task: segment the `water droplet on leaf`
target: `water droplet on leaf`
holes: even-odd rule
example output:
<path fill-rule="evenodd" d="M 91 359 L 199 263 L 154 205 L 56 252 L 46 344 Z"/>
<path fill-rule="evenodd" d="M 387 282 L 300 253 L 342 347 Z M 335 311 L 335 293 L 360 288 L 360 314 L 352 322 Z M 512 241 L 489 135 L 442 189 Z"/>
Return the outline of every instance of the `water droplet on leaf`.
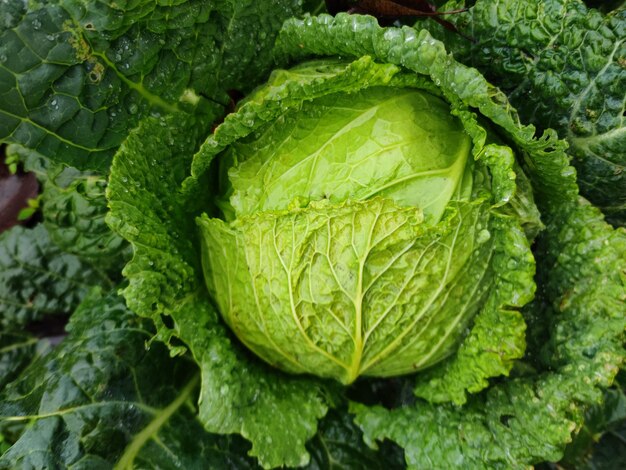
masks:
<path fill-rule="evenodd" d="M 491 237 L 491 235 L 489 231 L 485 229 L 479 231 L 476 237 L 476 242 L 480 244 L 487 242 Z"/>

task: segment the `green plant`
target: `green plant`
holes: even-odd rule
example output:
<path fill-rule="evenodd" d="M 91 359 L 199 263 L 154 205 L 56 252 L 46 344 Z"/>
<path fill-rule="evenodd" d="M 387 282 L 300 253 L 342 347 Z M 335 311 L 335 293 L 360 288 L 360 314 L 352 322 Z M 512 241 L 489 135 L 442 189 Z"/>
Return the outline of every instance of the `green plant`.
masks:
<path fill-rule="evenodd" d="M 607 224 L 600 210 L 579 196 L 575 170 L 556 131 L 526 125 L 501 91 L 476 70 L 461 64 L 428 31 L 410 27 L 381 28 L 375 18 L 360 15 L 304 16 L 304 7 L 319 13 L 322 2 L 115 2 L 62 0 L 48 3 L 0 2 L 0 132 L 8 153 L 43 180 L 42 223 L 33 229 L 15 228 L 0 237 L 0 319 L 5 329 L 0 336 L 0 468 L 91 467 L 229 468 L 288 467 L 325 468 L 521 468 L 562 459 L 562 465 L 593 465 L 592 444 L 609 428 L 608 439 L 620 437 L 624 398 L 614 380 L 625 361 L 626 233 Z M 379 352 L 410 337 L 422 340 L 424 347 L 388 356 Z M 410 328 L 416 307 L 432 320 L 418 337 Z M 66 337 L 40 334 L 70 315 Z M 462 36 L 450 37 L 430 27 L 458 52 Z M 597 463 L 612 461 L 606 445 L 600 445 Z M 574 16 L 586 11 L 580 2 L 569 2 Z M 257 312 L 283 314 L 266 323 Z M 432 322 L 450 334 L 435 338 Z M 433 140 L 429 152 L 423 152 L 423 136 Z"/>
<path fill-rule="evenodd" d="M 486 377 L 506 373 L 524 351 L 523 320 L 516 310 L 532 299 L 534 262 L 522 223 L 533 237 L 541 223 L 526 179 L 509 146 L 493 143 L 494 138 L 458 100 L 452 107 L 433 83 L 394 66 L 380 65 L 366 57 L 355 62 L 316 61 L 274 74 L 269 83 L 250 96 L 204 145 L 205 149 L 229 147 L 220 154 L 224 195 L 217 201 L 228 222 L 204 215 L 198 221 L 203 234 L 204 272 L 209 291 L 231 329 L 250 348 L 269 363 L 292 372 L 332 377 L 347 385 L 361 375 L 386 377 L 423 370 L 452 355 L 465 335 L 469 344 L 494 352 L 480 367 L 469 363 L 480 358 L 478 354 L 448 361 L 442 370 L 457 369 L 448 380 L 463 382 L 457 370 L 464 369 L 465 386 L 475 391 L 487 385 Z M 502 331 L 497 340 L 484 345 L 486 329 Z M 213 152 L 201 149 L 196 164 Z M 427 376 L 447 374 L 431 368 Z M 240 125 L 246 120 L 255 123 L 248 128 Z"/>

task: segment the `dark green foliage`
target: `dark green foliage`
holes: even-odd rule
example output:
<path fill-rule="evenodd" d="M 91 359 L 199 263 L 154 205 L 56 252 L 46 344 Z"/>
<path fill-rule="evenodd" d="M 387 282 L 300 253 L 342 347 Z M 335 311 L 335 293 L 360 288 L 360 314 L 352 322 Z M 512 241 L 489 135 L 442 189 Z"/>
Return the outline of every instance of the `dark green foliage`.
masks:
<path fill-rule="evenodd" d="M 255 468 L 256 464 L 245 456 L 248 445 L 240 438 L 218 437 L 207 434 L 198 421 L 195 408 L 199 379 L 196 366 L 186 358 L 171 359 L 164 345 L 158 343 L 146 344 L 154 334 L 148 324 L 125 307 L 123 299 L 114 294 L 104 296 L 97 290 L 89 295 L 74 314 L 68 326 L 69 336 L 51 353 L 38 359 L 0 395 L 0 433 L 10 436 L 13 423 L 29 423 L 13 446 L 0 458 L 0 468 L 111 468 L 117 463 L 123 468 Z"/>
<path fill-rule="evenodd" d="M 311 461 L 304 470 L 359 470 L 363 469 L 380 470 L 399 470 L 404 468 L 404 455 L 400 448 L 390 443 L 384 443 L 376 450 L 367 446 L 363 440 L 362 431 L 352 422 L 352 417 L 343 410 L 332 412 L 320 422 L 317 435 L 306 445 L 311 455 Z"/>
<path fill-rule="evenodd" d="M 624 97 L 626 93 L 626 10 L 623 6 L 606 15 L 595 9 L 588 9 L 582 0 L 534 0 L 522 2 L 511 0 L 479 0 L 467 13 L 449 16 L 463 34 L 472 37 L 473 43 L 460 35 L 442 31 L 439 26 L 432 27 L 445 36 L 447 46 L 459 60 L 478 68 L 503 89 L 524 120 L 534 124 L 540 129 L 553 128 L 570 144 L 569 153 L 578 172 L 578 180 L 582 194 L 600 207 L 613 224 L 626 225 L 626 123 L 624 117 Z M 448 2 L 450 7 L 458 6 L 461 2 Z"/>
<path fill-rule="evenodd" d="M 86 1 L 66 0 L 31 5 L 26 12 L 22 0 L 10 0 L 0 4 L 0 74 L 0 140 L 21 144 L 42 154 L 53 161 L 66 163 L 81 169 L 106 170 L 113 154 L 131 129 L 146 115 L 169 112 L 193 112 L 199 102 L 205 99 L 225 105 L 230 101 L 225 91 L 232 89 L 247 91 L 266 74 L 271 64 L 270 47 L 283 20 L 300 12 L 300 0 L 257 0 L 206 2 L 200 0 L 167 2 L 151 0 L 115 3 L 93 0 Z"/>
<path fill-rule="evenodd" d="M 484 468 L 526 468 L 560 460 L 563 467 L 598 470 L 626 468 L 626 405 L 619 368 L 625 364 L 626 233 L 605 223 L 601 212 L 579 196 L 576 178 L 562 142 L 550 126 L 566 138 L 584 190 L 617 224 L 623 224 L 626 190 L 624 113 L 626 38 L 624 2 L 583 0 L 435 2 L 443 11 L 468 3 L 472 11 L 445 17 L 478 42 L 431 27 L 447 44 L 410 28 L 382 29 L 372 17 L 348 16 L 295 19 L 285 24 L 275 50 L 271 49 L 282 21 L 306 11 L 321 12 L 325 2 L 314 0 L 35 1 L 9 0 L 0 3 L 0 138 L 46 184 L 42 200 L 44 222 L 33 229 L 15 228 L 0 236 L 0 469 L 43 468 L 191 468 L 241 469 L 299 465 L 309 469 Z M 286 375 L 257 360 L 226 330 L 204 288 L 195 217 L 211 207 L 210 158 L 189 181 L 192 157 L 232 101 L 265 80 L 276 59 L 280 66 L 314 57 L 358 58 L 419 76 L 469 119 L 488 120 L 527 171 L 545 229 L 534 249 L 538 270 L 537 299 L 523 311 L 528 351 L 507 376 L 485 381 L 486 390 L 469 395 L 464 406 L 430 403 L 414 395 L 414 376 L 356 382 L 350 389 L 311 377 Z M 67 337 L 55 347 L 40 337 L 47 318 L 62 319 L 71 314 Z M 514 157 L 493 153 L 488 168 L 504 182 Z M 289 101 L 292 90 L 278 87 L 276 112 Z M 456 59 L 478 66 L 502 91 Z M 124 284 L 114 284 L 127 257 L 130 245 L 134 255 L 124 268 Z M 511 185 L 497 189 L 505 198 L 514 197 Z M 305 85 L 312 93 L 323 83 L 313 80 Z M 253 124 L 233 122 L 243 132 Z"/>
<path fill-rule="evenodd" d="M 54 243 L 65 252 L 74 254 L 85 261 L 117 275 L 130 256 L 128 243 L 112 231 L 105 223 L 105 216 L 108 210 L 105 192 L 107 184 L 105 177 L 86 174 L 78 174 L 68 186 L 63 186 L 53 177 L 49 177 L 44 185 L 43 200 L 43 209 L 44 223 Z"/>
<path fill-rule="evenodd" d="M 46 349 L 45 344 L 39 343 L 37 339 L 28 333 L 20 332 L 2 332 L 0 335 L 0 391 L 9 383 L 16 378 L 19 373 L 27 366 L 35 355 L 38 349 Z"/>
<path fill-rule="evenodd" d="M 0 235 L 0 325 L 3 329 L 16 330 L 31 321 L 40 319 L 46 315 L 70 315 L 92 286 L 99 285 L 110 287 L 110 281 L 107 276 L 86 264 L 74 255 L 63 253 L 51 240 L 43 224 L 31 229 L 16 226 Z"/>

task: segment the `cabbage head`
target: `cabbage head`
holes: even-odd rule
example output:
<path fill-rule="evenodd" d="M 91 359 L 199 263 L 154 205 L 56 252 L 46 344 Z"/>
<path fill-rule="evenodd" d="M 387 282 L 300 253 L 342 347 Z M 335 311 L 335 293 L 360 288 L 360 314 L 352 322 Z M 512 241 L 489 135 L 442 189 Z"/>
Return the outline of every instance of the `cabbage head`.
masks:
<path fill-rule="evenodd" d="M 200 369 L 199 419 L 210 433 L 243 435 L 263 468 L 316 466 L 311 444 L 325 441 L 328 420 L 338 414 L 359 429 L 349 442 L 393 442 L 403 449 L 408 468 L 527 468 L 540 462 L 559 462 L 568 443 L 584 434 L 586 412 L 598 404 L 624 363 L 626 234 L 605 224 L 601 212 L 579 196 L 576 175 L 555 132 L 524 125 L 502 91 L 490 84 L 477 70 L 458 63 L 427 31 L 410 28 L 382 28 L 368 16 L 337 14 L 286 21 L 275 43 L 275 72 L 215 128 L 220 113 L 213 101 L 193 115 L 150 116 L 130 134 L 114 158 L 107 193 L 110 209 L 106 222 L 133 245 L 134 255 L 123 271 L 129 283 L 122 291 L 130 309 L 155 321 L 158 338 L 179 354 L 186 348 Z"/>
<path fill-rule="evenodd" d="M 540 225 L 529 186 L 511 148 L 470 110 L 447 100 L 433 82 L 389 64 L 380 65 L 367 56 L 352 62 L 334 58 L 306 62 L 291 69 L 275 71 L 267 84 L 257 89 L 215 133 L 234 134 L 227 146 L 210 139 L 204 147 L 216 149 L 220 195 L 214 200 L 219 215 L 198 217 L 203 238 L 202 264 L 208 289 L 228 326 L 248 348 L 271 365 L 289 372 L 315 374 L 349 384 L 360 376 L 388 377 L 427 369 L 456 353 L 482 315 L 502 324 L 515 317 L 516 332 L 501 339 L 509 342 L 509 360 L 522 355 L 524 325 L 515 310 L 532 299 L 534 263 L 528 244 Z M 287 103 L 280 100 L 281 90 L 290 90 Z M 509 372 L 507 364 L 498 373 Z"/>

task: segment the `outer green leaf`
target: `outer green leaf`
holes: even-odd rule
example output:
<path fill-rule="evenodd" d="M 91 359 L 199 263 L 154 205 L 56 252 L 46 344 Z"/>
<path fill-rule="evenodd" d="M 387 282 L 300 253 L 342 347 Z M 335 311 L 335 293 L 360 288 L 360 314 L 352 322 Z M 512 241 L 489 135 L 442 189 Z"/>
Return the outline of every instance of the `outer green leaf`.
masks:
<path fill-rule="evenodd" d="M 51 240 L 46 230 L 41 224 L 32 229 L 28 229 L 17 226 L 0 235 L 0 325 L 7 329 L 17 329 L 29 322 L 50 314 L 70 314 L 92 286 L 99 286 L 111 287 L 111 282 L 105 275 L 87 265 L 74 255 L 63 253 Z"/>
<path fill-rule="evenodd" d="M 626 396 L 621 388 L 607 389 L 602 403 L 589 409 L 586 414 L 584 426 L 567 449 L 565 457 L 562 462 L 566 466 L 574 468 L 600 469 L 615 469 L 622 468 L 626 462 L 626 444 L 624 440 L 626 429 Z"/>
<path fill-rule="evenodd" d="M 300 12 L 300 0 L 224 1 L 208 3 L 200 0 L 167 2 L 148 0 L 133 2 L 116 2 L 64 0 L 32 5 L 24 12 L 22 0 L 11 0 L 0 3 L 0 18 L 6 19 L 0 30 L 0 140 L 17 143 L 37 151 L 54 161 L 66 163 L 82 169 L 106 169 L 116 148 L 142 117 L 150 114 L 187 110 L 192 112 L 201 96 L 225 104 L 229 101 L 225 91 L 231 89 L 249 90 L 254 84 L 250 77 L 262 77 L 270 65 L 269 51 L 277 30 L 285 19 Z"/>
<path fill-rule="evenodd" d="M 584 409 L 601 398 L 600 389 L 609 385 L 626 358 L 623 347 L 626 322 L 623 307 L 626 296 L 623 279 L 625 270 L 626 235 L 611 230 L 603 221 L 597 210 L 587 205 L 573 205 L 549 225 L 548 240 L 558 260 L 549 275 L 560 280 L 560 288 L 549 296 L 556 306 L 552 312 L 550 371 L 539 374 L 536 378 L 516 379 L 490 389 L 486 396 L 473 399 L 462 410 L 441 405 L 433 407 L 421 403 L 394 411 L 353 405 L 358 421 L 370 439 L 390 438 L 405 448 L 408 463 L 413 468 L 435 467 L 492 468 L 520 468 L 542 461 L 558 461 L 562 456 L 563 448 L 582 423 Z M 584 254 L 579 253 L 580 245 L 588 248 Z"/>
<path fill-rule="evenodd" d="M 535 272 L 535 261 L 528 247 L 528 242 L 514 217 L 496 217 L 490 221 L 490 229 L 495 245 L 492 264 L 492 274 L 495 278 L 491 291 L 480 313 L 476 318 L 469 335 L 460 346 L 459 351 L 440 367 L 436 367 L 417 376 L 417 384 L 414 391 L 417 396 L 427 399 L 431 403 L 451 401 L 462 405 L 466 400 L 466 391 L 475 393 L 489 386 L 487 379 L 508 374 L 513 365 L 513 361 L 522 357 L 526 346 L 525 335 L 526 325 L 522 316 L 516 308 L 524 307 L 534 296 L 535 285 L 532 279 Z"/>
<path fill-rule="evenodd" d="M 320 422 L 320 426 L 315 437 L 307 446 L 312 456 L 310 464 L 304 470 L 360 470 L 364 469 L 379 470 L 399 470 L 405 468 L 402 451 L 398 447 L 387 444 L 381 446 L 378 452 L 370 448 L 364 443 L 362 434 L 358 427 L 352 422 L 352 418 L 346 412 L 332 412 Z"/>
<path fill-rule="evenodd" d="M 116 234 L 106 225 L 104 220 L 107 210 L 105 194 L 106 179 L 93 172 L 88 171 L 82 172 L 74 168 L 51 163 L 45 156 L 19 145 L 13 144 L 6 147 L 7 155 L 22 162 L 25 170 L 35 173 L 43 189 L 41 198 L 44 224 L 53 242 L 66 253 L 74 254 L 82 260 L 108 273 L 113 277 L 117 277 L 124 263 L 130 256 L 130 248 L 127 242 Z"/>
<path fill-rule="evenodd" d="M 118 272 L 130 256 L 128 244 L 105 224 L 105 215 L 108 210 L 105 195 L 106 179 L 100 176 L 84 174 L 78 174 L 68 186 L 61 185 L 55 177 L 48 178 L 44 185 L 43 198 L 43 209 L 44 223 L 52 240 L 65 252 L 73 254 L 86 261 L 109 271 Z"/>
<path fill-rule="evenodd" d="M 0 468 L 72 468 L 76 469 L 111 468 L 190 468 L 254 468 L 254 463 L 244 456 L 247 445 L 242 439 L 211 436 L 204 431 L 195 414 L 194 402 L 199 381 L 196 366 L 184 359 L 170 359 L 166 346 L 153 343 L 148 351 L 144 345 L 153 333 L 146 323 L 127 309 L 122 298 L 112 294 L 105 297 L 94 291 L 81 305 L 72 317 L 68 329 L 69 335 L 52 353 L 35 361 L 17 380 L 8 386 L 1 398 L 0 411 L 0 426 L 5 429 L 13 423 L 29 423 L 28 427 L 0 460 Z"/>
<path fill-rule="evenodd" d="M 223 433 L 240 433 L 252 442 L 251 455 L 257 456 L 262 466 L 303 465 L 310 460 L 303 444 L 315 434 L 317 420 L 327 412 L 321 384 L 305 379 L 287 377 L 259 363 L 230 339 L 224 326 L 220 323 L 203 286 L 199 255 L 200 251 L 194 217 L 208 207 L 208 188 L 204 184 L 197 187 L 195 192 L 180 194 L 180 185 L 186 176 L 192 156 L 208 126 L 201 122 L 190 122 L 178 116 L 163 120 L 147 119 L 124 143 L 113 164 L 108 194 L 111 211 L 108 220 L 112 227 L 133 244 L 136 255 L 123 271 L 130 283 L 124 294 L 130 307 L 140 315 L 152 318 L 158 325 L 158 337 L 171 344 L 174 337 L 182 339 L 201 368 L 200 419 L 209 431 Z"/>
<path fill-rule="evenodd" d="M 0 335 L 0 391 L 10 382 L 30 363 L 37 353 L 46 349 L 45 341 L 40 341 L 28 333 L 18 332 L 2 332 Z"/>
<path fill-rule="evenodd" d="M 511 0 L 481 0 L 468 13 L 449 17 L 464 32 L 476 40 L 472 42 L 449 36 L 450 47 L 461 60 L 479 68 L 501 85 L 525 121 L 534 123 L 541 129 L 554 128 L 569 142 L 573 163 L 577 167 L 582 193 L 602 208 L 612 222 L 623 225 L 626 221 L 626 122 L 624 117 L 626 88 L 626 9 L 622 8 L 607 15 L 586 7 L 582 0 L 517 1 Z"/>

